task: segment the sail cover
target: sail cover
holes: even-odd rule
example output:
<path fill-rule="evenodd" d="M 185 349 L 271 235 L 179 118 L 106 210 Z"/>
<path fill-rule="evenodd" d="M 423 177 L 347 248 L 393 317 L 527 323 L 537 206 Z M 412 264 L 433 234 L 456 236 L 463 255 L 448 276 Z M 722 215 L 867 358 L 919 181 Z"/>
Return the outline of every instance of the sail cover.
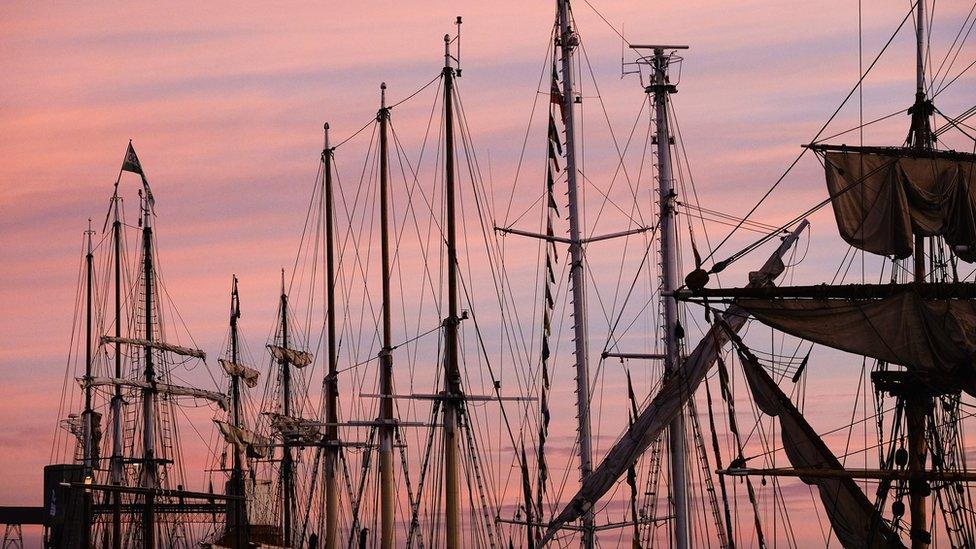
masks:
<path fill-rule="evenodd" d="M 748 315 L 744 310 L 733 305 L 717 321 L 694 350 L 663 383 L 660 390 L 623 435 L 613 446 L 602 461 L 586 479 L 577 493 L 556 518 L 550 523 L 543 542 L 550 540 L 562 525 L 580 517 L 611 489 L 616 481 L 635 463 L 643 453 L 659 436 L 692 396 L 728 341 L 727 331 L 737 332 L 745 325 Z M 768 259 L 761 270 L 750 274 L 749 288 L 768 285 L 784 271 L 783 256 L 796 240 L 802 230 L 808 225 L 804 220 L 784 241 L 774 254 Z"/>
<path fill-rule="evenodd" d="M 231 376 L 240 376 L 249 388 L 253 388 L 257 386 L 260 373 L 258 370 L 249 367 L 226 359 L 217 359 L 227 374 Z"/>
<path fill-rule="evenodd" d="M 778 298 L 774 299 L 739 299 L 735 302 L 765 324 L 798 337 L 837 349 L 904 366 L 937 393 L 963 391 L 976 396 L 976 305 L 972 300 L 954 299 L 925 299 L 909 288 L 883 299 L 871 300 Z"/>
<path fill-rule="evenodd" d="M 779 418 L 783 447 L 792 466 L 799 469 L 827 469 L 844 470 L 842 465 L 789 399 L 779 388 L 763 368 L 749 355 L 741 361 L 749 387 L 760 410 L 767 415 Z M 852 478 L 800 477 L 805 483 L 816 486 L 835 535 L 845 548 L 875 548 L 904 547 L 898 537 L 880 515 Z"/>
<path fill-rule="evenodd" d="M 876 254 L 905 258 L 913 254 L 913 236 L 941 236 L 960 259 L 971 263 L 976 261 L 976 162 L 966 155 L 927 157 L 897 156 L 894 148 L 888 154 L 861 150 L 825 152 L 826 180 L 840 234 L 852 246 Z"/>

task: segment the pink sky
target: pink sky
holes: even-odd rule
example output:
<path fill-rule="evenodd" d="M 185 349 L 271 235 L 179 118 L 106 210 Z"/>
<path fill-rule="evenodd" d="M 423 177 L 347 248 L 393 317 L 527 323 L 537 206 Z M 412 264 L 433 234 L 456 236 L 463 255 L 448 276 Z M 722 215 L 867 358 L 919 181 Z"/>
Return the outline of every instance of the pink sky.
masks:
<path fill-rule="evenodd" d="M 442 38 L 457 15 L 464 15 L 461 86 L 467 117 L 483 162 L 490 150 L 494 190 L 501 201 L 511 193 L 515 165 L 544 57 L 553 13 L 551 2 L 494 2 L 361 2 L 349 5 L 202 3 L 104 3 L 85 5 L 6 2 L 0 8 L 0 215 L 0 370 L 0 504 L 41 504 L 41 468 L 48 463 L 68 347 L 82 233 L 90 216 L 99 229 L 127 139 L 133 139 L 156 193 L 160 245 L 167 286 L 196 342 L 217 357 L 225 329 L 230 273 L 240 276 L 250 347 L 260 349 L 272 323 L 281 267 L 292 265 L 321 146 L 321 124 L 328 119 L 338 140 L 368 122 L 377 108 L 379 82 L 386 81 L 394 101 L 436 76 L 442 61 Z M 703 206 L 743 215 L 830 115 L 858 78 L 856 2 L 606 1 L 592 3 L 634 42 L 689 43 L 675 104 Z M 579 27 L 618 138 L 629 130 L 644 95 L 635 77 L 620 78 L 620 41 L 583 1 L 574 4 Z M 914 91 L 914 56 L 909 32 L 902 33 L 865 85 L 865 120 L 908 106 Z M 857 378 L 853 361 L 824 365 L 808 387 L 815 427 L 825 430 L 845 422 Z M 788 219 L 825 197 L 818 163 L 807 157 L 758 215 L 770 223 Z M 843 251 L 829 216 L 814 217 L 813 242 L 801 276 L 812 283 L 829 279 Z M 864 2 L 864 58 L 868 64 L 904 15 L 908 5 L 872 0 Z M 398 133 L 416 149 L 431 104 L 425 100 L 396 111 Z M 964 5 L 938 5 L 934 56 L 940 58 L 965 15 Z M 943 111 L 953 115 L 971 106 L 974 79 L 962 78 L 938 101 Z M 611 175 L 616 161 L 611 148 L 595 141 L 587 149 L 591 177 Z M 901 140 L 909 121 L 900 118 L 866 134 L 866 142 L 891 145 Z M 347 181 L 355 181 L 363 144 L 354 142 L 339 157 Z M 857 102 L 847 107 L 831 127 L 845 130 L 857 122 Z M 585 89 L 590 125 L 602 124 L 592 88 Z M 542 188 L 523 175 L 518 188 L 532 198 Z M 554 429 L 572 434 L 572 412 L 566 409 Z M 973 60 L 972 45 L 963 50 L 954 73 Z M 538 159 L 544 139 L 539 133 L 527 150 Z M 610 216 L 599 228 L 608 231 L 619 218 Z M 712 242 L 725 230 L 716 226 Z M 611 439 L 620 428 L 607 427 Z"/>

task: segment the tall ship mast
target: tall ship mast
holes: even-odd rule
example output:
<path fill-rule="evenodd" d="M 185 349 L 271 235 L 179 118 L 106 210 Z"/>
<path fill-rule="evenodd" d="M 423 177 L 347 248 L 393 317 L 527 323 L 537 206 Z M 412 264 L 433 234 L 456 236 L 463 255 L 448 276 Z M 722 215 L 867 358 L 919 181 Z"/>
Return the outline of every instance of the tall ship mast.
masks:
<path fill-rule="evenodd" d="M 88 246 L 85 256 L 85 374 L 77 379 L 85 398 L 82 416 L 70 415 L 61 425 L 78 439 L 75 445 L 67 441 L 66 449 L 77 448 L 78 462 L 45 467 L 45 506 L 50 519 L 45 543 L 50 547 L 104 546 L 109 547 L 154 546 L 190 547 L 199 533 L 195 524 L 200 515 L 212 512 L 230 496 L 186 490 L 177 413 L 178 407 L 202 402 L 225 411 L 230 403 L 224 393 L 180 384 L 173 378 L 207 357 L 203 351 L 172 342 L 169 338 L 179 336 L 165 318 L 155 239 L 155 200 L 143 168 L 130 141 L 116 183 L 107 220 L 112 218 L 112 229 L 93 247 L 93 231 L 86 232 Z M 138 261 L 127 261 L 126 231 L 134 229 L 125 223 L 119 187 L 124 173 L 134 173 L 141 177 L 137 226 Z M 108 419 L 109 437 L 103 437 L 102 417 Z M 102 262 L 95 264 L 101 251 Z"/>
<path fill-rule="evenodd" d="M 931 129 L 938 74 L 926 74 L 928 19 L 925 2 L 917 2 L 901 22 L 915 21 L 916 90 L 913 104 L 901 112 L 911 116 L 908 136 L 902 146 L 833 145 L 821 137 L 827 124 L 805 149 L 816 153 L 826 173 L 828 198 L 723 260 L 714 254 L 744 224 L 769 194 L 744 218 L 733 220 L 733 232 L 704 258 L 694 249 L 695 265 L 682 284 L 669 283 L 667 203 L 679 204 L 669 184 L 671 142 L 668 131 L 667 95 L 676 91 L 665 73 L 676 46 L 630 46 L 651 52 L 637 61 L 652 67 L 649 91 L 655 97 L 661 215 L 662 298 L 700 304 L 711 327 L 695 350 L 676 357 L 661 386 L 641 412 L 635 409 L 628 427 L 570 501 L 549 525 L 544 542 L 557 538 L 561 526 L 584 517 L 632 469 L 664 433 L 670 431 L 672 464 L 682 459 L 674 444 L 680 406 L 695 406 L 694 392 L 706 382 L 709 369 L 716 365 L 734 446 L 731 463 L 717 469 L 725 512 L 713 504 L 714 536 L 722 546 L 732 546 L 743 532 L 736 532 L 729 508 L 729 482 L 745 482 L 755 520 L 751 536 L 761 547 L 775 542 L 779 527 L 764 531 L 759 493 L 771 478 L 777 497 L 780 479 L 798 478 L 815 490 L 833 537 L 846 547 L 930 547 L 940 538 L 953 546 L 968 546 L 974 538 L 969 483 L 973 478 L 965 466 L 960 404 L 971 391 L 973 360 L 972 275 L 962 276 L 960 262 L 972 262 L 976 233 L 972 229 L 972 178 L 976 154 L 940 148 L 936 137 L 960 126 L 952 116 L 938 132 Z M 857 469 L 845 466 L 848 456 L 834 453 L 804 414 L 802 405 L 785 393 L 781 382 L 791 379 L 799 395 L 818 358 L 810 353 L 814 344 L 864 357 L 874 391 L 876 414 L 861 421 L 876 422 L 880 443 L 860 451 L 877 450 L 880 467 Z M 812 286 L 773 285 L 789 265 L 784 263 L 788 250 L 809 226 L 807 216 L 830 204 L 841 237 L 852 249 L 882 256 L 882 283 L 839 284 L 837 274 L 832 282 Z M 734 386 L 727 364 L 733 357 L 740 364 L 752 402 L 760 413 L 756 422 L 764 447 L 750 449 L 736 420 Z M 778 236 L 783 243 L 760 271 L 751 273 L 748 287 L 710 288 L 713 278 L 744 256 Z M 761 349 L 765 344 L 741 332 L 750 316 L 771 328 L 776 341 L 784 333 L 800 340 L 792 358 Z M 684 546 L 688 539 L 681 515 L 689 509 L 679 493 L 687 486 L 672 470 L 674 522 L 672 545 Z M 846 99 L 852 98 L 876 63 L 876 58 Z M 777 453 L 786 455 L 790 467 L 775 466 Z M 731 344 L 735 356 L 724 358 L 723 346 Z M 713 438 L 716 462 L 721 445 Z M 754 459 L 775 465 L 752 466 Z M 714 424 L 709 394 L 709 421 Z"/>
<path fill-rule="evenodd" d="M 781 177 L 744 217 L 702 205 L 677 113 L 683 64 L 696 50 L 672 43 L 632 43 L 589 1 L 587 15 L 622 39 L 621 94 L 639 104 L 625 138 L 615 125 L 571 0 L 555 0 L 544 62 L 511 185 L 493 181 L 491 157 L 481 157 L 462 91 L 462 18 L 431 50 L 430 74 L 415 86 L 390 78 L 379 85 L 378 109 L 352 130 L 325 123 L 309 154 L 316 167 L 294 262 L 275 272 L 276 307 L 259 354 L 248 349 L 238 277 L 233 275 L 217 380 L 179 320 L 161 277 L 156 204 L 148 179 L 130 141 L 102 230 L 85 230 L 70 380 L 75 390 L 57 442 L 64 460 L 45 469 L 47 547 L 409 548 L 799 546 L 795 530 L 817 524 L 823 543 L 852 547 L 976 546 L 976 524 L 964 426 L 976 393 L 976 283 L 965 264 L 976 262 L 976 143 L 964 122 L 976 108 L 952 118 L 938 110 L 964 39 L 957 37 L 940 67 L 931 62 L 931 4 L 915 2 L 877 58 L 904 28 L 914 28 L 915 96 L 901 111 L 864 124 L 862 104 L 856 128 L 828 136 L 827 129 L 861 88 L 879 59 L 862 68 L 854 89 Z M 826 366 L 862 365 L 849 423 L 825 430 L 812 391 Z M 765 222 L 755 213 L 805 155 L 818 161 L 827 185 L 822 201 L 807 210 L 792 202 Z M 204 489 L 190 489 L 182 448 L 192 443 L 180 428 L 184 406 L 207 407 L 211 456 Z M 824 218 L 839 228 L 814 255 L 847 251 L 833 276 L 806 283 L 804 259 Z M 897 146 L 864 145 L 865 127 L 908 117 L 907 137 Z M 127 221 L 124 197 L 133 174 L 139 176 L 137 219 Z M 858 145 L 835 144 L 857 131 Z M 970 13 L 959 36 L 976 22 Z M 951 150 L 960 141 L 973 152 Z"/>

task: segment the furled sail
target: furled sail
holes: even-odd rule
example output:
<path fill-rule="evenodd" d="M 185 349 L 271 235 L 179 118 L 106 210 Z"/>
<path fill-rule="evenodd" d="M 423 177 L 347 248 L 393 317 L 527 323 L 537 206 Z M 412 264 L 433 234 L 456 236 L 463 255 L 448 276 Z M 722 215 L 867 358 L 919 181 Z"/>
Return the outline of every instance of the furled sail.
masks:
<path fill-rule="evenodd" d="M 742 364 L 746 378 L 756 404 L 764 414 L 779 418 L 783 448 L 792 466 L 799 469 L 825 469 L 844 470 L 842 465 L 789 399 L 750 354 L 744 354 Z M 897 535 L 882 517 L 852 478 L 799 477 L 807 484 L 817 486 L 821 500 L 835 535 L 845 548 L 881 548 L 904 547 Z"/>
<path fill-rule="evenodd" d="M 288 348 L 276 345 L 267 345 L 268 348 L 275 359 L 279 361 L 283 361 L 287 360 L 290 364 L 298 368 L 302 368 L 311 364 L 313 359 L 312 354 L 307 352 Z"/>
<path fill-rule="evenodd" d="M 933 390 L 940 393 L 963 391 L 976 396 L 976 303 L 971 299 L 925 299 L 909 287 L 888 297 L 873 300 L 776 298 L 772 299 L 740 298 L 736 303 L 764 323 L 778 330 L 827 346 L 906 367 Z"/>
<path fill-rule="evenodd" d="M 224 369 L 227 374 L 231 376 L 240 376 L 248 387 L 253 388 L 257 386 L 258 380 L 261 373 L 257 370 L 249 367 L 226 359 L 218 359 L 218 361 Z"/>
<path fill-rule="evenodd" d="M 150 341 L 145 339 L 107 336 L 100 337 L 102 344 L 117 343 L 155 349 L 180 355 L 192 357 L 206 360 L 206 355 L 204 351 L 156 341 Z"/>
<path fill-rule="evenodd" d="M 749 314 L 733 305 L 717 321 L 694 350 L 663 383 L 660 390 L 584 482 L 575 496 L 551 523 L 543 541 L 548 542 L 561 526 L 580 517 L 611 489 L 616 481 L 635 463 L 643 453 L 659 436 L 692 396 L 707 372 L 715 362 L 728 339 L 726 330 L 737 333 L 745 324 Z M 750 273 L 749 287 L 765 286 L 772 283 L 784 270 L 782 258 L 808 224 L 804 220 L 784 241 L 758 272 Z"/>
<path fill-rule="evenodd" d="M 266 438 L 259 435 L 249 430 L 235 426 L 225 421 L 214 419 L 214 423 L 218 426 L 227 443 L 234 445 L 240 451 L 245 452 L 250 457 L 260 459 L 266 457 L 266 452 L 269 442 Z"/>
<path fill-rule="evenodd" d="M 914 236 L 942 236 L 955 254 L 966 262 L 976 262 L 976 155 L 935 151 L 910 154 L 903 149 L 856 147 L 839 149 L 830 147 L 825 153 L 826 180 L 840 234 L 852 246 L 876 254 L 905 258 L 912 255 Z"/>
<path fill-rule="evenodd" d="M 159 393 L 175 396 L 185 396 L 207 400 L 217 403 L 225 412 L 229 406 L 229 400 L 226 395 L 212 391 L 163 383 L 150 383 L 143 380 L 134 380 L 118 378 L 104 377 L 96 377 L 91 379 L 91 384 L 93 387 L 104 386 L 124 386 L 143 389 L 153 389 Z M 84 383 L 84 378 L 78 378 L 79 383 Z"/>

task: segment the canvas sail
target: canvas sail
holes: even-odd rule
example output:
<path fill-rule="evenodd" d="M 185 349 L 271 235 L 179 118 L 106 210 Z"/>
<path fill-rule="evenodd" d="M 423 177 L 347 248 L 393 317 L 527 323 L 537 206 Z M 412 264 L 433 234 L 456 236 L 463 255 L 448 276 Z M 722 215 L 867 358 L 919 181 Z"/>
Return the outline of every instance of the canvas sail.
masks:
<path fill-rule="evenodd" d="M 268 348 L 275 359 L 279 361 L 287 361 L 292 365 L 298 368 L 302 368 L 311 364 L 313 358 L 311 354 L 307 352 L 288 348 L 276 345 L 267 345 Z"/>
<path fill-rule="evenodd" d="M 737 304 L 764 323 L 776 329 L 810 341 L 855 354 L 867 356 L 893 364 L 905 366 L 934 391 L 940 393 L 963 391 L 976 396 L 976 305 L 972 300 L 956 299 L 925 299 L 909 288 L 885 298 L 873 300 L 779 298 L 775 299 L 744 298 L 736 300 Z"/>
<path fill-rule="evenodd" d="M 257 370 L 249 367 L 226 359 L 217 359 L 227 374 L 231 376 L 240 376 L 249 388 L 253 388 L 257 386 L 258 380 L 261 373 Z"/>
<path fill-rule="evenodd" d="M 897 155 L 898 149 L 855 149 L 825 152 L 826 181 L 840 235 L 852 246 L 875 254 L 904 258 L 912 255 L 914 236 L 941 236 L 960 259 L 969 262 L 976 262 L 976 161 L 972 155 L 936 153 L 929 157 Z"/>
<path fill-rule="evenodd" d="M 578 519 L 612 488 L 614 484 L 659 436 L 692 396 L 728 341 L 727 331 L 736 332 L 745 325 L 749 315 L 742 309 L 732 305 L 708 332 L 695 349 L 663 383 L 660 390 L 584 482 L 578 492 L 549 526 L 544 541 L 551 539 L 563 524 Z M 785 269 L 782 258 L 807 224 L 805 220 L 785 240 L 759 271 L 750 273 L 749 287 L 757 287 L 771 284 Z"/>
<path fill-rule="evenodd" d="M 235 426 L 228 422 L 215 419 L 213 421 L 218 427 L 224 437 L 226 442 L 236 447 L 238 451 L 245 452 L 249 457 L 258 458 L 265 458 L 267 446 L 269 445 L 269 441 L 265 438 L 249 430 Z"/>
<path fill-rule="evenodd" d="M 757 406 L 764 414 L 779 418 L 783 448 L 792 466 L 799 469 L 827 469 L 844 470 L 842 465 L 789 399 L 779 388 L 763 368 L 751 356 L 745 355 L 742 362 L 747 381 Z M 821 500 L 835 535 L 845 548 L 877 548 L 904 547 L 897 535 L 880 515 L 852 478 L 799 477 L 807 484 L 817 486 Z"/>

